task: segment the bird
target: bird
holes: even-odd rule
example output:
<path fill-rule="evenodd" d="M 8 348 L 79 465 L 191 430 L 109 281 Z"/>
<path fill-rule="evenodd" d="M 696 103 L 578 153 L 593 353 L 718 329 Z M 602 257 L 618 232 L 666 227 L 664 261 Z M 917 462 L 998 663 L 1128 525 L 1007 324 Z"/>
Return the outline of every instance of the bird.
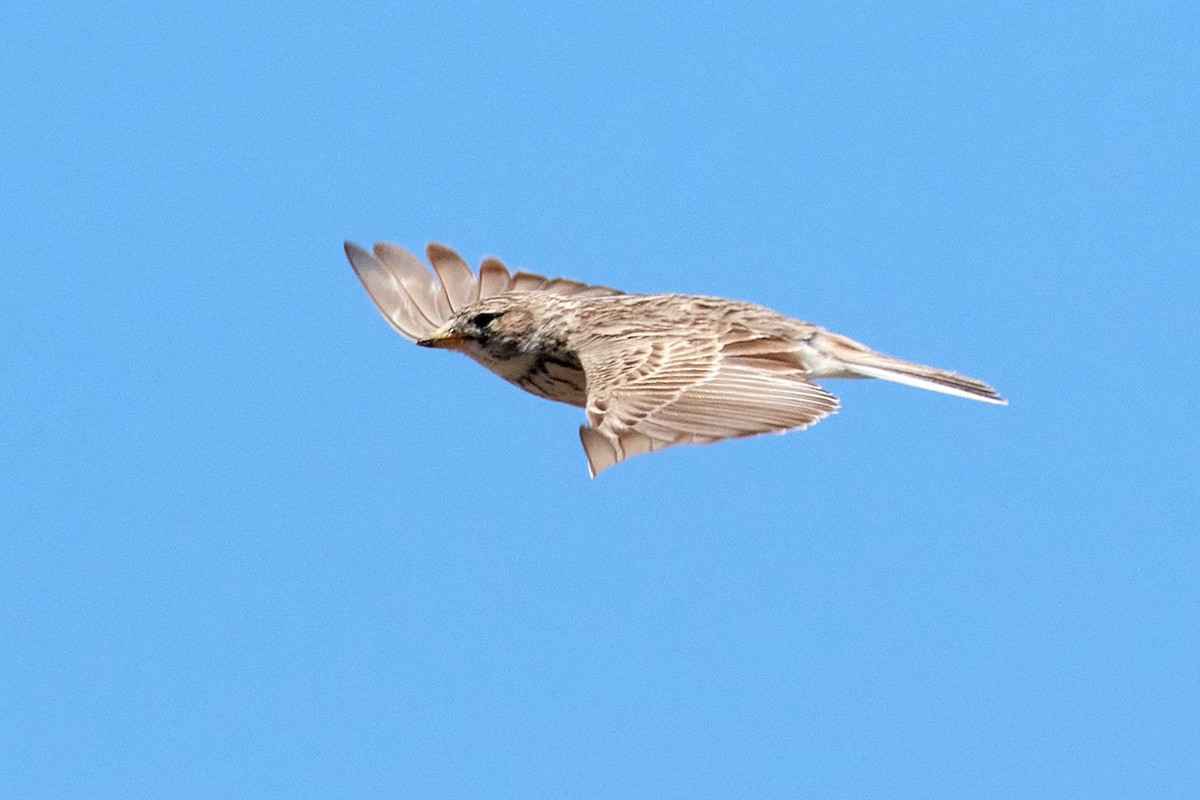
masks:
<path fill-rule="evenodd" d="M 809 427 L 839 409 L 839 399 L 813 381 L 829 378 L 876 378 L 998 405 L 1008 405 L 992 386 L 975 378 L 886 355 L 845 336 L 749 302 L 689 294 L 628 294 L 612 288 L 508 269 L 498 258 L 485 257 L 476 272 L 448 246 L 431 242 L 425 249 L 432 272 L 411 252 L 393 243 L 376 242 L 371 251 L 347 240 L 344 253 L 377 308 L 397 333 L 421 346 L 461 352 L 509 382 L 537 396 L 583 408 L 587 421 L 578 431 L 592 478 L 626 458 L 680 444 L 700 444 Z"/>

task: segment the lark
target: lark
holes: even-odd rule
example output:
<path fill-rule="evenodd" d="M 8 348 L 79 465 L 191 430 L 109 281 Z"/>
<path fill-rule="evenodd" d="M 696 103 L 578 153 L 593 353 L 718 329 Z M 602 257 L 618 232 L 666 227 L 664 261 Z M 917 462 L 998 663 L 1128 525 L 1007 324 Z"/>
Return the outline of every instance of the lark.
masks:
<path fill-rule="evenodd" d="M 411 252 L 390 243 L 375 243 L 372 253 L 347 241 L 346 256 L 380 312 L 399 334 L 421 346 L 460 351 L 511 383 L 537 396 L 585 408 L 586 422 L 579 430 L 591 477 L 629 457 L 679 444 L 699 444 L 808 427 L 838 410 L 838 399 L 813 381 L 828 378 L 876 378 L 1003 406 L 1007 402 L 988 384 L 971 377 L 885 355 L 847 337 L 755 304 L 716 297 L 679 294 L 627 294 L 615 289 L 520 271 L 512 272 L 496 258 L 485 258 L 475 273 L 455 251 L 436 243 L 425 249 L 432 273 Z"/>

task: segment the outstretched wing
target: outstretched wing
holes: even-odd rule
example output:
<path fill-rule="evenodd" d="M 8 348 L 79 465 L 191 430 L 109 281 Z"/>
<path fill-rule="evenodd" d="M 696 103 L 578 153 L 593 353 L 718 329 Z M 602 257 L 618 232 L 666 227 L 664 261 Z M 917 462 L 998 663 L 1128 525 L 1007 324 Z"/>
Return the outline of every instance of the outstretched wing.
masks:
<path fill-rule="evenodd" d="M 462 309 L 481 299 L 511 291 L 542 291 L 580 297 L 608 296 L 622 294 L 617 290 L 559 278 L 552 279 L 522 271 L 511 274 L 502 262 L 494 258 L 484 258 L 476 275 L 457 253 L 448 247 L 434 243 L 427 244 L 426 255 L 433 268 L 432 273 L 408 250 L 390 243 L 376 243 L 371 253 L 354 243 L 346 241 L 345 251 L 350 263 L 378 309 L 398 333 L 413 341 L 424 338 L 441 327 Z"/>
<path fill-rule="evenodd" d="M 747 334 L 735 337 L 714 335 L 671 338 L 606 338 L 580 350 L 581 361 L 586 374 L 588 401 L 586 408 L 589 425 L 579 430 L 592 476 L 628 457 L 682 443 L 709 443 L 725 439 L 804 428 L 837 411 L 837 398 L 810 382 L 789 341 Z"/>

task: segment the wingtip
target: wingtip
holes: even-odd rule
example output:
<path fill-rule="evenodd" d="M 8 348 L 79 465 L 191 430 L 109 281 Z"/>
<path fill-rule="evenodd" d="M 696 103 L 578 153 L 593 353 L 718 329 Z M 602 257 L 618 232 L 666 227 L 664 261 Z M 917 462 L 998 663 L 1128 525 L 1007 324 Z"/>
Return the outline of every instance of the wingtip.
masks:
<path fill-rule="evenodd" d="M 425 246 L 425 252 L 427 259 L 431 262 L 441 255 L 451 255 L 456 258 L 459 257 L 458 253 L 451 247 L 442 243 L 434 241 L 428 241 Z"/>
<path fill-rule="evenodd" d="M 353 241 L 347 240 L 344 243 L 344 252 L 353 269 L 362 276 L 365 270 L 375 269 L 378 262 L 370 252 Z"/>

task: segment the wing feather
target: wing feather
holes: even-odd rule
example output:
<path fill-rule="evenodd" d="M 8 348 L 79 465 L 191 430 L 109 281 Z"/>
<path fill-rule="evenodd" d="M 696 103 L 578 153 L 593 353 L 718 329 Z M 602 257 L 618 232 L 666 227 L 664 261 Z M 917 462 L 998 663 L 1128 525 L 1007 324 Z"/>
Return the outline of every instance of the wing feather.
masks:
<path fill-rule="evenodd" d="M 374 255 L 353 243 L 347 242 L 345 248 L 348 259 L 376 306 L 396 331 L 407 338 L 416 339 L 436 328 L 435 324 L 410 297 L 396 270 L 390 269 Z"/>
<path fill-rule="evenodd" d="M 376 242 L 371 253 L 353 242 L 345 242 L 345 251 L 348 259 L 378 309 L 398 333 L 413 341 L 424 338 L 441 327 L 460 311 L 481 299 L 513 291 L 545 291 L 557 294 L 594 297 L 621 294 L 618 290 L 559 278 L 551 279 L 524 271 L 511 274 L 501 261 L 490 257 L 483 259 L 477 275 L 453 249 L 437 243 L 427 244 L 426 255 L 434 270 L 427 269 L 416 256 L 405 248 L 387 242 Z"/>
<path fill-rule="evenodd" d="M 756 357 L 745 357 L 745 348 L 732 348 L 737 355 L 728 357 L 717 335 L 709 339 L 695 337 L 626 339 L 615 337 L 597 341 L 580 352 L 587 378 L 589 427 L 580 432 L 592 476 L 627 457 L 682 443 L 708 443 L 726 439 L 805 428 L 836 411 L 839 402 L 833 395 L 809 381 L 807 371 L 795 357 L 787 358 L 791 345 L 778 339 L 771 348 L 755 345 Z"/>
<path fill-rule="evenodd" d="M 457 252 L 444 245 L 436 243 L 429 243 L 426 248 L 427 258 L 434 268 L 443 291 L 451 308 L 456 311 L 479 300 L 480 286 L 475 274 Z"/>
<path fill-rule="evenodd" d="M 491 257 L 487 257 L 480 263 L 479 284 L 479 298 L 481 299 L 496 295 L 505 291 L 510 283 L 511 277 L 507 267 L 498 259 Z"/>
<path fill-rule="evenodd" d="M 375 256 L 384 267 L 396 277 L 405 292 L 427 320 L 437 325 L 452 315 L 448 300 L 438 284 L 414 254 L 404 248 L 388 243 L 376 242 L 373 248 Z"/>
<path fill-rule="evenodd" d="M 541 290 L 548 280 L 544 277 L 521 270 L 513 274 L 506 291 L 509 292 L 533 292 Z"/>

